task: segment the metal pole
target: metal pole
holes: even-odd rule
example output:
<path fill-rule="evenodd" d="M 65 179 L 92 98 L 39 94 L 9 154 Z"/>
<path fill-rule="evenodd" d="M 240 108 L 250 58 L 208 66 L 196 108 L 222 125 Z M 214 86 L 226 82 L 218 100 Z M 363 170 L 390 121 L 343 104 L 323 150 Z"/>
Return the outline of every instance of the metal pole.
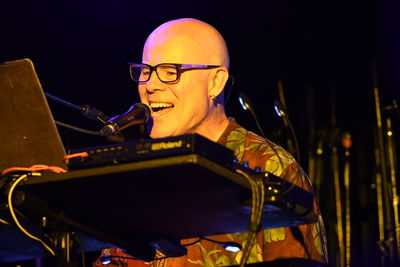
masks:
<path fill-rule="evenodd" d="M 387 139 L 388 147 L 387 145 L 388 155 L 388 159 L 389 163 L 391 187 L 393 212 L 395 232 L 395 237 L 397 252 L 397 262 L 399 262 L 400 252 L 400 236 L 399 213 L 399 205 L 398 207 L 399 197 L 397 191 L 396 175 L 395 146 L 393 138 L 393 133 L 391 119 L 387 117 L 386 122 L 386 131 Z"/>
<path fill-rule="evenodd" d="M 342 208 L 341 189 L 339 173 L 339 166 L 337 148 L 335 145 L 332 148 L 332 161 L 333 175 L 335 191 L 336 218 L 337 218 L 336 226 L 337 230 L 338 244 L 339 251 L 338 260 L 338 267 L 344 267 L 344 256 L 345 252 L 344 247 L 344 234 L 343 227 Z"/>
<path fill-rule="evenodd" d="M 382 124 L 381 108 L 380 106 L 379 91 L 377 87 L 374 87 L 374 94 L 376 114 L 377 124 L 377 145 L 375 148 L 376 166 L 377 164 L 376 176 L 377 196 L 379 227 L 379 238 L 378 245 L 382 252 L 381 260 L 382 262 L 382 266 L 385 266 L 386 262 L 385 256 L 389 256 L 389 263 L 393 262 L 393 250 L 392 231 L 393 231 L 390 205 L 388 193 L 389 193 L 388 183 L 386 169 L 386 160 Z"/>
<path fill-rule="evenodd" d="M 350 214 L 351 216 L 350 193 L 350 150 L 352 143 L 351 137 L 350 133 L 344 133 L 342 140 L 342 145 L 345 149 L 345 153 L 344 158 L 345 158 L 344 167 L 344 177 L 345 199 L 345 266 L 350 267 L 351 263 L 351 219 Z"/>

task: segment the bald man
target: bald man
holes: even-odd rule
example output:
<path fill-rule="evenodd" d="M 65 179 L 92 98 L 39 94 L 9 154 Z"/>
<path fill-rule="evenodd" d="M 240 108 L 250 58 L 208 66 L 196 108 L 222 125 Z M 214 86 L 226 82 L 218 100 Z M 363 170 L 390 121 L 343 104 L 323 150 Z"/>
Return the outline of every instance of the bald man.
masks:
<path fill-rule="evenodd" d="M 240 162 L 248 161 L 250 169 L 257 167 L 289 181 L 311 192 L 312 190 L 309 180 L 290 154 L 278 146 L 241 127 L 235 120 L 226 116 L 224 108 L 224 98 L 223 91 L 229 76 L 229 56 L 224 39 L 216 29 L 207 23 L 194 19 L 185 18 L 166 22 L 153 31 L 145 42 L 141 63 L 135 63 L 130 66 L 131 78 L 137 82 L 141 101 L 151 107 L 151 116 L 153 121 L 149 129 L 151 138 L 158 138 L 193 133 L 197 133 L 234 151 L 236 159 Z M 315 224 L 301 226 L 295 229 L 287 228 L 268 229 L 259 232 L 255 243 L 252 247 L 248 263 L 271 261 L 284 258 L 311 259 L 318 262 L 326 262 L 326 255 L 322 221 L 318 207 L 314 202 L 314 211 L 321 220 Z M 169 258 L 146 263 L 141 261 L 115 258 L 114 264 L 124 266 L 208 266 L 229 266 L 239 264 L 243 252 L 228 252 L 218 244 L 205 240 L 196 243 L 197 238 L 181 241 L 181 245 L 190 244 L 187 255 L 176 258 Z M 245 247 L 248 233 L 232 233 L 224 235 L 212 236 L 211 240 L 236 242 Z M 103 250 L 103 255 L 127 256 L 117 249 Z M 93 266 L 102 265 L 98 260 Z M 158 251 L 157 258 L 164 257 Z M 295 234 L 296 229 L 301 237 Z"/>
<path fill-rule="evenodd" d="M 179 66 L 177 70 L 172 67 L 168 69 L 176 73 L 175 78 L 179 75 L 179 79 L 175 81 L 161 81 L 159 75 L 147 75 L 146 79 L 133 77 L 139 84 L 139 92 L 141 101 L 152 108 L 152 118 L 154 123 L 150 133 L 151 138 L 155 138 L 193 133 L 197 133 L 216 142 L 226 128 L 229 122 L 224 110 L 222 93 L 226 82 L 228 78 L 229 58 L 226 45 L 221 35 L 211 26 L 198 20 L 188 19 L 182 19 L 165 23 L 156 29 L 148 38 L 144 47 L 142 62 L 151 66 L 167 63 L 189 63 L 193 66 Z M 167 67 L 162 65 L 155 69 L 157 74 Z M 145 71 L 151 72 L 151 68 Z"/>

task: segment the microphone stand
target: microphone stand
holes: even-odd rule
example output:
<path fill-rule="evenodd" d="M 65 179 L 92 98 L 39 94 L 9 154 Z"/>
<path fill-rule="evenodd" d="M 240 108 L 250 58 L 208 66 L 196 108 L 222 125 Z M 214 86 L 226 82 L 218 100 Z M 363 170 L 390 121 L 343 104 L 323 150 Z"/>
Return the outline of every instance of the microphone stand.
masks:
<path fill-rule="evenodd" d="M 342 138 L 342 146 L 344 149 L 344 171 L 343 175 L 344 181 L 345 205 L 344 209 L 345 209 L 345 247 L 345 254 L 344 252 L 345 258 L 345 267 L 351 267 L 351 214 L 350 191 L 350 149 L 352 145 L 351 134 L 345 131 Z"/>
<path fill-rule="evenodd" d="M 393 225 L 389 199 L 389 191 L 386 166 L 387 166 L 382 121 L 382 115 L 379 94 L 379 90 L 376 84 L 376 77 L 373 90 L 375 104 L 376 120 L 376 142 L 375 146 L 376 176 L 377 202 L 378 213 L 379 235 L 378 247 L 380 248 L 382 254 L 381 257 L 381 262 L 383 267 L 387 266 L 391 266 L 394 260 L 393 253 Z"/>
<path fill-rule="evenodd" d="M 397 177 L 396 170 L 396 156 L 395 154 L 396 148 L 394 140 L 394 137 L 391 118 L 386 118 L 386 129 L 388 156 L 388 161 L 390 174 L 391 190 L 392 198 L 393 214 L 395 234 L 395 242 L 397 250 L 397 264 L 400 260 L 400 234 L 399 203 L 399 199 L 397 190 L 396 175 Z"/>
<path fill-rule="evenodd" d="M 71 103 L 65 100 L 55 96 L 47 92 L 44 92 L 47 97 L 52 100 L 67 106 L 73 109 L 78 110 L 82 113 L 81 114 L 90 119 L 98 120 L 104 124 L 103 128 L 99 131 L 92 131 L 84 129 L 79 128 L 68 124 L 57 121 L 55 121 L 58 125 L 72 129 L 81 132 L 88 134 L 94 135 L 107 136 L 117 136 L 120 132 L 122 130 L 136 124 L 141 124 L 147 122 L 150 117 L 150 110 L 148 106 L 144 104 L 140 103 L 135 104 L 130 107 L 128 111 L 121 115 L 118 115 L 111 118 L 92 106 L 85 104 L 81 106 Z"/>
<path fill-rule="evenodd" d="M 340 142 L 341 131 L 337 128 L 336 107 L 336 96 L 335 91 L 332 86 L 330 89 L 330 104 L 331 114 L 330 119 L 331 129 L 328 135 L 328 146 L 330 150 L 330 163 L 331 171 L 330 175 L 332 176 L 334 188 L 335 210 L 336 216 L 335 220 L 337 244 L 336 265 L 339 267 L 345 267 L 345 237 L 346 233 L 344 228 L 343 217 L 343 187 L 342 180 L 340 176 L 341 170 L 340 171 L 339 152 L 338 145 Z"/>
<path fill-rule="evenodd" d="M 337 138 L 338 130 L 334 131 L 332 139 L 330 146 L 331 146 L 331 163 L 332 171 L 334 186 L 335 197 L 336 223 L 336 227 L 338 246 L 339 251 L 338 260 L 338 267 L 344 267 L 345 254 L 344 241 L 343 219 L 342 212 L 343 214 L 342 207 L 342 188 L 340 180 L 339 163 L 338 151 L 337 142 Z"/>
<path fill-rule="evenodd" d="M 106 124 L 107 120 L 109 120 L 110 117 L 104 114 L 104 113 L 90 105 L 84 104 L 81 106 L 79 106 L 70 102 L 55 96 L 49 92 L 43 91 L 47 98 L 56 102 L 64 105 L 75 110 L 78 110 L 84 116 L 90 119 L 97 120 L 101 122 L 102 124 Z M 92 135 L 100 135 L 102 134 L 98 131 L 93 131 L 84 129 L 65 123 L 55 120 L 56 124 L 69 129 L 87 134 Z"/>
<path fill-rule="evenodd" d="M 318 203 L 320 203 L 321 198 L 321 194 L 324 176 L 325 176 L 326 163 L 325 160 L 326 156 L 326 152 L 324 146 L 325 133 L 321 133 L 315 146 L 312 147 L 310 151 L 309 169 L 310 171 L 313 175 L 313 183 L 316 193 L 317 204 Z"/>
<path fill-rule="evenodd" d="M 104 113 L 92 106 L 85 104 L 81 106 L 79 106 L 70 102 L 55 96 L 52 94 L 48 92 L 44 91 L 44 94 L 50 99 L 56 102 L 64 105 L 70 108 L 77 110 L 81 112 L 81 114 L 90 119 L 93 119 L 98 120 L 104 124 L 106 123 L 106 122 L 110 117 L 105 115 Z"/>
<path fill-rule="evenodd" d="M 284 89 L 282 81 L 278 81 L 278 86 L 279 98 L 280 102 L 276 101 L 275 102 L 275 108 L 276 108 L 280 109 L 279 116 L 281 116 L 283 120 L 284 125 L 290 132 L 291 136 L 292 137 L 287 139 L 287 143 L 288 149 L 291 153 L 291 154 L 296 156 L 296 160 L 300 165 L 300 152 L 298 143 L 296 135 L 292 124 L 290 120 L 288 115 L 286 102 L 284 93 Z"/>

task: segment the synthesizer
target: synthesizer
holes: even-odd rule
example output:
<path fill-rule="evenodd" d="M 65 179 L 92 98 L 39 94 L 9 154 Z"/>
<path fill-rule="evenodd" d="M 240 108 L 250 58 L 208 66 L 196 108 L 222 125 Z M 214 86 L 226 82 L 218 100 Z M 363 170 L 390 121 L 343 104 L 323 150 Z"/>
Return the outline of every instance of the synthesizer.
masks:
<path fill-rule="evenodd" d="M 205 157 L 225 167 L 231 167 L 234 162 L 234 156 L 233 151 L 221 145 L 211 141 L 197 134 L 188 134 L 179 136 L 156 139 L 147 139 L 107 145 L 70 150 L 69 155 L 78 155 L 68 159 L 68 168 L 71 170 L 83 169 L 102 166 L 115 165 L 125 163 L 152 159 L 179 155 L 196 154 Z"/>

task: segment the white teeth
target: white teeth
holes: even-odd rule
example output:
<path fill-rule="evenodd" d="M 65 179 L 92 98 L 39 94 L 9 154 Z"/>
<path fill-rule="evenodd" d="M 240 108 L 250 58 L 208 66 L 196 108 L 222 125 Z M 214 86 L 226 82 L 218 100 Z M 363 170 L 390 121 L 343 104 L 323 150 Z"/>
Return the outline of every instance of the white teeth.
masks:
<path fill-rule="evenodd" d="M 153 103 L 150 103 L 151 108 L 164 108 L 173 107 L 173 104 L 169 103 L 155 102 L 151 102 Z"/>

